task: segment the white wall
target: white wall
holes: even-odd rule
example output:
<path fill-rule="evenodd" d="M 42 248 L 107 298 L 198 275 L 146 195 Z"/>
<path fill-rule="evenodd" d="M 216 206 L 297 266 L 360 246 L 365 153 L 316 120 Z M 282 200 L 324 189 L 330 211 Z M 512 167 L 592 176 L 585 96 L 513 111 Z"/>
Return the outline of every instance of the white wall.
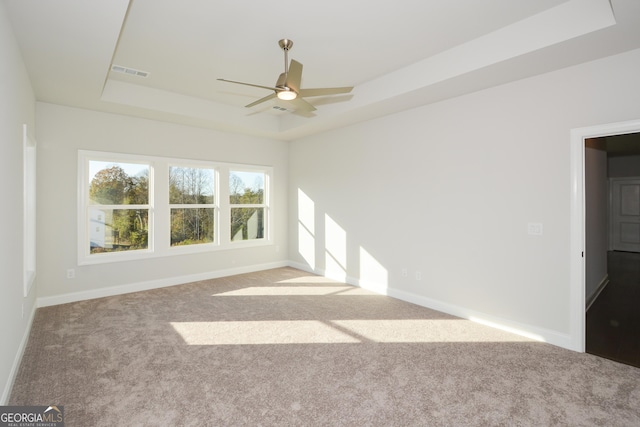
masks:
<path fill-rule="evenodd" d="M 608 220 L 609 198 L 609 183 L 607 177 L 607 154 L 604 147 L 598 146 L 598 138 L 586 141 L 585 156 L 585 226 L 586 230 L 585 237 L 585 287 L 586 303 L 590 302 L 602 288 L 608 278 L 607 271 L 607 258 L 609 227 Z"/>
<path fill-rule="evenodd" d="M 533 333 L 553 343 L 570 347 L 569 223 L 570 219 L 570 129 L 640 118 L 640 78 L 640 51 L 634 51 L 524 80 L 296 141 L 290 148 L 290 258 L 300 266 L 338 276 L 346 275 L 351 281 L 384 290 L 388 293 L 462 315 L 479 318 Z M 527 223 L 543 223 L 543 236 L 527 235 Z"/>
<path fill-rule="evenodd" d="M 0 250 L 0 404 L 6 404 L 12 381 L 18 367 L 19 359 L 28 334 L 28 330 L 34 307 L 35 285 L 26 299 L 23 293 L 22 264 L 23 242 L 22 229 L 23 219 L 22 178 L 23 174 L 22 137 L 22 127 L 24 123 L 34 130 L 35 98 L 3 4 L 0 2 L 0 181 L 2 185 L 2 209 L 0 209 L 0 222 L 3 226 Z"/>
<path fill-rule="evenodd" d="M 40 278 L 38 295 L 40 304 L 47 305 L 90 297 L 108 295 L 124 291 L 144 289 L 206 277 L 211 277 L 287 264 L 287 183 L 288 143 L 231 134 L 210 130 L 42 103 L 38 103 L 36 110 L 39 151 L 38 230 L 38 274 Z M 77 266 L 77 216 L 76 212 L 77 186 L 77 150 L 93 150 L 273 166 L 275 185 L 273 211 L 275 216 L 274 233 L 274 245 L 116 263 Z M 77 271 L 75 279 L 66 279 L 66 271 L 72 267 Z"/>

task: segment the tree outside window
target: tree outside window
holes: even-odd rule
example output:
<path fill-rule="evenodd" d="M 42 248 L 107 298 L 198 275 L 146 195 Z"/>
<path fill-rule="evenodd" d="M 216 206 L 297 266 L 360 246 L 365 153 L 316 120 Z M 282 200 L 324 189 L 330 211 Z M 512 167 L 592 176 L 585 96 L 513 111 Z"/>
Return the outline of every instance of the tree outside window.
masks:
<path fill-rule="evenodd" d="M 210 243 L 214 241 L 215 210 L 214 183 L 214 169 L 171 166 L 169 170 L 169 189 L 171 246 L 177 246 Z"/>
<path fill-rule="evenodd" d="M 98 161 L 90 161 L 91 178 L 89 187 L 90 247 L 90 253 L 100 253 L 147 249 L 149 240 L 149 164 L 109 163 Z"/>

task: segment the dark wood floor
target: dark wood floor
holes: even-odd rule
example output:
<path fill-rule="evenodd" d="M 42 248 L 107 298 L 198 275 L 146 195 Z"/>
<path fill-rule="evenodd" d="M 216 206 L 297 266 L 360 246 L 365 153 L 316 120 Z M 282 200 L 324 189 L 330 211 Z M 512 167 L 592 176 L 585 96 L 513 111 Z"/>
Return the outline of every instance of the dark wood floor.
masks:
<path fill-rule="evenodd" d="M 640 254 L 627 252 L 609 252 L 608 265 L 609 283 L 589 309 L 586 318 L 586 352 L 630 365 L 640 367 Z"/>

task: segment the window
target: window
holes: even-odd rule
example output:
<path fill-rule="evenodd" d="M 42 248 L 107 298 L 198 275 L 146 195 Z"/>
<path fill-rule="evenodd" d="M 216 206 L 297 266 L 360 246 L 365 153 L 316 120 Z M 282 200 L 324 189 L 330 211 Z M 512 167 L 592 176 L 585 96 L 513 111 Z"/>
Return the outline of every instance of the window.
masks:
<path fill-rule="evenodd" d="M 149 222 L 150 216 L 149 193 L 149 177 L 150 165 L 142 163 L 108 162 L 107 161 L 89 160 L 88 200 L 89 236 L 88 246 L 91 254 L 125 251 L 144 250 L 149 249 Z"/>
<path fill-rule="evenodd" d="M 203 161 L 87 151 L 79 151 L 78 260 L 79 265 L 228 249 L 242 241 L 245 246 L 271 244 L 268 235 L 270 228 L 269 203 L 269 191 L 271 168 Z"/>
<path fill-rule="evenodd" d="M 169 197 L 171 246 L 188 245 L 210 243 L 214 241 L 215 209 L 214 182 L 214 169 L 172 166 L 169 169 Z"/>
<path fill-rule="evenodd" d="M 229 174 L 229 189 L 231 241 L 238 241 L 260 239 L 264 239 L 266 206 L 265 199 L 265 172 L 231 170 Z"/>

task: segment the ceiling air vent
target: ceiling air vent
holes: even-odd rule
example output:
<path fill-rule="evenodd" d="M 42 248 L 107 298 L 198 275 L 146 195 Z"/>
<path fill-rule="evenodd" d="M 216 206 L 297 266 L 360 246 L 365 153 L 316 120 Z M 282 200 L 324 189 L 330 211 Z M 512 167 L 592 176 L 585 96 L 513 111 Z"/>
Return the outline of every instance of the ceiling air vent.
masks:
<path fill-rule="evenodd" d="M 121 73 L 133 76 L 141 77 L 145 78 L 149 76 L 150 73 L 145 71 L 138 70 L 122 66 L 116 65 L 112 65 L 111 70 L 115 72 Z"/>

